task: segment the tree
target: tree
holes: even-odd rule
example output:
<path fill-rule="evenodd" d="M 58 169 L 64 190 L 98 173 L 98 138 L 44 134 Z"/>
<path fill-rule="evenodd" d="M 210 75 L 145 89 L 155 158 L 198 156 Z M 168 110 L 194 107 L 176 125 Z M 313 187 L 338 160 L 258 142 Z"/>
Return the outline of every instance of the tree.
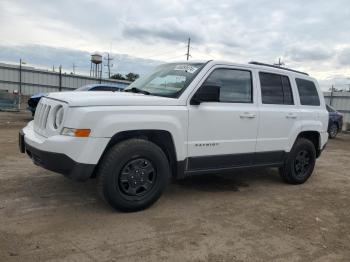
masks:
<path fill-rule="evenodd" d="M 111 79 L 126 80 L 126 79 L 122 74 L 118 73 L 113 75 L 112 74 Z"/>
<path fill-rule="evenodd" d="M 139 79 L 139 74 L 136 74 L 131 72 L 125 75 L 126 79 L 126 80 L 134 82 L 132 81 L 135 81 L 138 77 Z"/>

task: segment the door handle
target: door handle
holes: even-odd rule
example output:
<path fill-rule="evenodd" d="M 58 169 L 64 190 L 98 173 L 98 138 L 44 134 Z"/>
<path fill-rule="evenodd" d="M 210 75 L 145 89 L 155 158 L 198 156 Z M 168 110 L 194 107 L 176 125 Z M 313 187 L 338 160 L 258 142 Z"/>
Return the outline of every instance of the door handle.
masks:
<path fill-rule="evenodd" d="M 297 117 L 297 115 L 295 114 L 290 114 L 286 115 L 286 118 L 292 119 L 296 119 Z"/>
<path fill-rule="evenodd" d="M 256 117 L 256 114 L 245 112 L 247 113 L 240 114 L 240 118 L 247 118 L 251 119 Z"/>

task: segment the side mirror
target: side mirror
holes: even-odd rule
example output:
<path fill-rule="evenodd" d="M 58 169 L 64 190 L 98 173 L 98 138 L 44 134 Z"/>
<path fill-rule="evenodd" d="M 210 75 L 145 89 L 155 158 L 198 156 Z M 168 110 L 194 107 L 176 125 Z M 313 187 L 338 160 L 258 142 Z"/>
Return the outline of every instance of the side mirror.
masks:
<path fill-rule="evenodd" d="M 200 87 L 192 98 L 190 102 L 191 105 L 198 105 L 202 102 L 219 102 L 220 94 L 220 86 L 216 85 L 208 84 L 204 84 L 204 85 Z"/>

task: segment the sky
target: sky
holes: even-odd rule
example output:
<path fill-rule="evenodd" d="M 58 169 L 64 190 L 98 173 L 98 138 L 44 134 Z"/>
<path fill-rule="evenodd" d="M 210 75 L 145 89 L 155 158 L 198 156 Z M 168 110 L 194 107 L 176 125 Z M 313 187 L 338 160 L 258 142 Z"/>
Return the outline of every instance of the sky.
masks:
<path fill-rule="evenodd" d="M 334 83 L 339 89 L 350 83 L 350 0 L 320 0 L 316 1 L 296 0 L 291 1 L 261 0 L 252 1 L 240 0 L 206 0 L 198 1 L 176 0 L 155 0 L 135 1 L 105 0 L 101 1 L 83 0 L 63 0 L 59 1 L 37 0 L 0 0 L 0 62 L 18 63 L 20 57 L 30 65 L 41 67 L 58 67 L 61 63 L 65 71 L 71 71 L 74 62 L 77 72 L 87 73 L 89 69 L 89 55 L 96 51 L 105 56 L 108 51 L 114 57 L 112 71 L 124 73 L 134 72 L 142 75 L 158 64 L 172 61 L 185 60 L 187 38 L 191 38 L 190 60 L 208 60 L 215 59 L 241 63 L 246 63 L 252 60 L 269 63 L 276 63 L 280 57 L 287 67 L 307 72 L 318 79 L 324 90 Z"/>

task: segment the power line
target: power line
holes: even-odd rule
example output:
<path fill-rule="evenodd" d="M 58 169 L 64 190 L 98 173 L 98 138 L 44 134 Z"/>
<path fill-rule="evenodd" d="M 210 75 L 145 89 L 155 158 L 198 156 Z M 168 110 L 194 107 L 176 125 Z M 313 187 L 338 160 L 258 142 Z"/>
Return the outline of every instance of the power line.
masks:
<path fill-rule="evenodd" d="M 160 53 L 156 54 L 158 53 L 155 53 L 151 55 L 145 56 L 147 57 L 141 57 L 144 59 L 152 58 L 162 56 L 166 54 L 173 53 L 179 50 L 179 48 L 174 49 L 174 48 L 172 49 L 168 49 L 167 51 Z"/>
<path fill-rule="evenodd" d="M 140 58 L 145 59 L 153 59 L 158 58 L 171 53 L 174 53 L 181 50 L 180 49 L 178 46 L 175 50 L 175 48 L 169 49 L 158 49 L 157 53 L 152 53 L 154 54 L 150 55 L 140 57 Z M 188 61 L 189 57 L 191 57 L 190 50 L 190 38 L 188 38 L 188 42 L 186 46 L 187 51 L 185 55 L 186 55 Z M 181 57 L 184 55 L 178 56 L 177 56 L 165 59 L 167 60 L 175 58 Z M 160 52 L 164 50 L 166 51 L 164 52 Z"/>
<path fill-rule="evenodd" d="M 175 59 L 176 58 L 183 57 L 183 55 L 180 55 L 172 57 L 165 59 L 168 60 Z"/>

